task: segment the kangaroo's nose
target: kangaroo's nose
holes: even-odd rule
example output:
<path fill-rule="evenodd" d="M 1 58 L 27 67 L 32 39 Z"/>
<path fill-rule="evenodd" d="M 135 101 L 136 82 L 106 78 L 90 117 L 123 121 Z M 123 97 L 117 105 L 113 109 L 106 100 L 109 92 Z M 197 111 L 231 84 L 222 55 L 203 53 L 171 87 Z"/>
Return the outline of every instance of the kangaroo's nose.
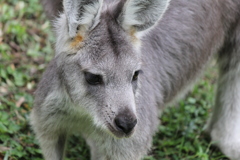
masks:
<path fill-rule="evenodd" d="M 115 119 L 114 121 L 116 125 L 117 129 L 123 132 L 128 135 L 130 132 L 131 134 L 131 132 L 137 123 L 137 119 L 136 118 L 132 113 L 127 112 L 123 112 L 119 114 L 118 114 Z"/>

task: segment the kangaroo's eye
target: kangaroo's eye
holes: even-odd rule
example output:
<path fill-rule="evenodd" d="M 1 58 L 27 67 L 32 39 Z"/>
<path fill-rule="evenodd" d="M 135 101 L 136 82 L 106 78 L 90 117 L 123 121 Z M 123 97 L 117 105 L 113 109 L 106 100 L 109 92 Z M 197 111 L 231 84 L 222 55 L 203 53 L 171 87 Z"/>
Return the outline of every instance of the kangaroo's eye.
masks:
<path fill-rule="evenodd" d="M 132 81 L 136 81 L 138 78 L 139 72 L 141 71 L 136 71 L 133 76 Z"/>
<path fill-rule="evenodd" d="M 88 72 L 84 72 L 84 75 L 86 80 L 88 84 L 93 85 L 98 85 L 103 84 L 103 81 L 102 76 L 94 74 Z"/>

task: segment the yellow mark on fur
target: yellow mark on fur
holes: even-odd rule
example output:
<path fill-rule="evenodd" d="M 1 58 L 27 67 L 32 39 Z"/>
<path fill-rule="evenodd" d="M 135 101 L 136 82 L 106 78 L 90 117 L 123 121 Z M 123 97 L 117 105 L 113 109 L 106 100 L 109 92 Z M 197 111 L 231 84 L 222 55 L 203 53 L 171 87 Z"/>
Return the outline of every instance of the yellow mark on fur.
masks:
<path fill-rule="evenodd" d="M 83 36 L 79 34 L 72 40 L 71 45 L 71 47 L 77 47 L 83 40 Z"/>
<path fill-rule="evenodd" d="M 133 26 L 130 30 L 130 35 L 134 43 L 135 42 L 138 40 L 138 39 L 135 34 L 136 32 L 136 30 Z"/>
<path fill-rule="evenodd" d="M 141 44 L 141 40 L 136 36 L 136 29 L 133 27 L 131 27 L 129 33 L 131 38 L 131 42 L 132 42 L 134 46 L 135 44 L 135 47 L 139 48 Z"/>

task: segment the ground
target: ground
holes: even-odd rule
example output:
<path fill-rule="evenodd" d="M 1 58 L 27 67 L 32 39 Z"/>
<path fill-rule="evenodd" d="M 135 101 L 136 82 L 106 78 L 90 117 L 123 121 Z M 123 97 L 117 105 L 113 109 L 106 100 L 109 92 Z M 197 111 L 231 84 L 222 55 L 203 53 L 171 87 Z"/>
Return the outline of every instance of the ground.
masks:
<path fill-rule="evenodd" d="M 18 0 L 0 0 L 0 160 L 42 160 L 41 151 L 33 133 L 29 125 L 29 114 L 32 108 L 34 96 L 34 92 L 42 74 L 48 63 L 53 56 L 54 37 L 50 29 L 50 24 L 42 11 L 42 9 L 37 0 L 26 0 L 22 1 Z M 192 92 L 187 95 L 187 97 L 174 106 L 167 108 L 160 119 L 162 124 L 159 127 L 159 131 L 154 138 L 152 150 L 144 160 L 214 160 L 227 159 L 210 142 L 203 129 L 210 114 L 214 101 L 214 94 L 216 86 L 217 71 L 213 61 L 209 69 L 205 75 L 194 88 Z M 89 150 L 84 141 L 76 135 L 70 139 L 67 151 L 67 160 L 89 160 Z"/>

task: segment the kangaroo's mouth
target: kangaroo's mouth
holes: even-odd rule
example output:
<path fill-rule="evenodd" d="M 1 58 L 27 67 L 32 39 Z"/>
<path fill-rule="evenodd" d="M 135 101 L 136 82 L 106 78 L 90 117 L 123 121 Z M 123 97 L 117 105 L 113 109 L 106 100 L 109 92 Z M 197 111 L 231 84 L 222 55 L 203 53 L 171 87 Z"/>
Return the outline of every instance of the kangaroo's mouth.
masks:
<path fill-rule="evenodd" d="M 117 138 L 128 138 L 132 136 L 135 130 L 135 129 L 134 127 L 131 131 L 127 132 L 126 132 L 122 129 L 116 126 L 110 125 L 112 124 L 107 123 L 107 127 L 113 136 Z"/>

